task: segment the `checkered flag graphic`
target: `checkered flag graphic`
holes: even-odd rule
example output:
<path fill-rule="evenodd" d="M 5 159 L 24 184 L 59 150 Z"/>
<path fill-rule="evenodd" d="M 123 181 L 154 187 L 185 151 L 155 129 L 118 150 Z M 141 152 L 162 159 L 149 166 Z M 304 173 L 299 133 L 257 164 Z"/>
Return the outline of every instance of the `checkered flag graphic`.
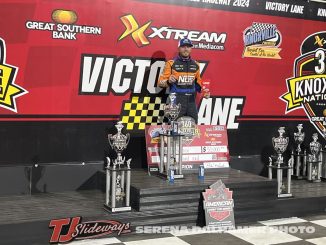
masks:
<path fill-rule="evenodd" d="M 272 28 L 276 28 L 276 25 L 275 24 L 261 23 L 254 22 L 252 25 L 250 32 L 251 34 L 267 29 Z"/>
<path fill-rule="evenodd" d="M 145 97 L 133 96 L 129 101 L 125 101 L 122 107 L 121 120 L 126 126 L 126 130 L 141 130 L 145 129 L 145 125 L 152 125 L 157 123 L 162 122 L 162 118 L 164 114 L 164 110 L 165 100 L 160 97 Z"/>

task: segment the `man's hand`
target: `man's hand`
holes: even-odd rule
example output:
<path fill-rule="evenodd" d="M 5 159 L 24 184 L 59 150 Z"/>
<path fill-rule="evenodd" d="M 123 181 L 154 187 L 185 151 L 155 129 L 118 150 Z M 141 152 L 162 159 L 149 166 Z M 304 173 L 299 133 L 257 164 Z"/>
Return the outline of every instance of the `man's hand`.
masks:
<path fill-rule="evenodd" d="M 202 93 L 203 91 L 203 97 L 207 99 L 210 98 L 210 93 L 209 89 L 205 88 L 207 89 L 203 89 Z"/>
<path fill-rule="evenodd" d="M 169 83 L 175 83 L 177 80 L 177 78 L 173 75 L 172 74 L 169 78 Z"/>

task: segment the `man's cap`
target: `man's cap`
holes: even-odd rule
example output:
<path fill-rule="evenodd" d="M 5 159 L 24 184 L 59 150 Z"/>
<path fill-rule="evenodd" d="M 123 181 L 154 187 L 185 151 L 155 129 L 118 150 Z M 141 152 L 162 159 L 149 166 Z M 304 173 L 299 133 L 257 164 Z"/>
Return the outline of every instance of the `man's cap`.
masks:
<path fill-rule="evenodd" d="M 190 39 L 186 38 L 184 38 L 180 40 L 178 46 L 178 47 L 185 46 L 193 47 L 193 45 Z"/>

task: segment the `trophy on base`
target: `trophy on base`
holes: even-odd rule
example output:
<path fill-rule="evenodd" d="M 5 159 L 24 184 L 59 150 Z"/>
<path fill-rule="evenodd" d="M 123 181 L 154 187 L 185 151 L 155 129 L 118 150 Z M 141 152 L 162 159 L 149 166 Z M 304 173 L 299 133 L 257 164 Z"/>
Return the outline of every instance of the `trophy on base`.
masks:
<path fill-rule="evenodd" d="M 179 133 L 179 127 L 178 122 L 175 121 L 180 113 L 181 108 L 181 104 L 176 103 L 176 93 L 170 93 L 168 100 L 168 104 L 164 108 L 164 117 L 168 118 L 169 122 L 169 126 L 168 129 L 160 134 L 160 153 L 159 174 L 172 182 L 176 179 L 180 179 L 184 177 L 182 173 L 182 139 L 183 135 Z M 166 141 L 166 152 L 165 149 L 165 139 Z M 166 164 L 164 160 L 165 160 L 166 158 Z"/>
<path fill-rule="evenodd" d="M 288 137 L 284 137 L 285 131 L 285 127 L 279 127 L 278 132 L 279 132 L 279 136 L 277 137 L 273 137 L 272 140 L 273 147 L 277 154 L 277 158 L 276 162 L 275 162 L 277 166 L 280 166 L 284 164 L 282 153 L 283 154 L 286 150 L 289 142 L 289 138 Z"/>
<path fill-rule="evenodd" d="M 131 172 L 130 165 L 131 159 L 126 161 L 124 157 L 120 154 L 125 150 L 129 142 L 130 138 L 129 132 L 125 135 L 122 133 L 123 125 L 121 121 L 115 125 L 118 132 L 114 135 L 110 134 L 108 136 L 108 140 L 111 147 L 117 154 L 117 158 L 111 161 L 111 159 L 107 156 L 106 179 L 106 200 L 104 205 L 105 209 L 107 209 L 112 212 L 131 211 L 130 200 L 130 188 Z"/>
<path fill-rule="evenodd" d="M 324 182 L 326 179 L 326 165 L 325 161 L 326 157 L 325 158 L 326 150 L 326 144 L 323 149 L 322 147 L 321 154 L 321 178 Z M 326 140 L 326 128 L 323 129 L 323 133 L 322 135 L 325 140 Z"/>
<path fill-rule="evenodd" d="M 289 138 L 284 136 L 285 131 L 285 127 L 281 127 L 278 129 L 279 135 L 278 137 L 273 137 L 272 140 L 273 147 L 277 154 L 277 157 L 275 162 L 273 164 L 273 158 L 269 156 L 268 175 L 269 179 L 273 179 L 273 170 L 276 169 L 277 175 L 277 192 L 278 198 L 284 198 L 293 197 L 293 196 L 291 192 L 291 177 L 293 162 L 293 156 L 289 159 L 287 164 L 285 164 L 283 158 L 283 154 L 286 150 L 289 142 Z M 286 184 L 283 180 L 283 171 L 287 171 L 287 179 Z"/>
<path fill-rule="evenodd" d="M 310 151 L 312 153 L 308 155 L 308 159 L 307 163 L 308 167 L 307 180 L 313 182 L 320 182 L 321 180 L 322 157 L 321 150 L 322 146 L 321 145 L 318 141 L 318 135 L 319 134 L 315 133 L 312 136 L 313 140 L 309 145 Z"/>
<path fill-rule="evenodd" d="M 303 127 L 302 124 L 298 124 L 297 126 L 298 132 L 295 132 L 294 135 L 294 140 L 297 145 L 297 147 L 295 151 L 293 153 L 293 150 L 291 155 L 292 155 L 294 162 L 293 160 L 294 165 L 292 171 L 292 175 L 297 179 L 303 179 L 306 174 L 306 163 L 307 159 L 306 150 L 302 152 L 301 145 L 303 142 L 305 137 L 305 133 L 303 132 L 302 131 Z"/>

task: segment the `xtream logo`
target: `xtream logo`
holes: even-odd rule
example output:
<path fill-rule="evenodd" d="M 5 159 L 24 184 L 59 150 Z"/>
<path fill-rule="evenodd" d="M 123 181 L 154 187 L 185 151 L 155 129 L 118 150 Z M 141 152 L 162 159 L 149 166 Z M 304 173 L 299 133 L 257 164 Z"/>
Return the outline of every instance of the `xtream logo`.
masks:
<path fill-rule="evenodd" d="M 103 55 L 83 54 L 81 58 L 81 67 L 79 89 L 79 95 L 106 95 L 112 93 L 117 96 L 122 96 L 129 92 L 136 96 L 141 96 L 145 94 L 155 95 L 160 93 L 163 89 L 156 86 L 157 80 L 165 65 L 165 60 L 141 57 L 120 57 L 109 55 Z M 199 107 L 198 120 L 198 124 L 227 125 L 228 129 L 238 129 L 237 118 L 241 115 L 244 104 L 244 97 L 212 97 L 208 99 L 203 99 Z M 208 65 L 208 62 L 202 61 L 199 62 L 201 75 L 203 75 Z M 131 97 L 131 101 L 125 101 L 125 103 L 134 103 Z M 141 129 L 138 127 L 132 129 Z M 138 99 L 136 104 L 139 103 Z"/>
<path fill-rule="evenodd" d="M 124 39 L 129 36 L 133 39 L 138 47 L 142 47 L 146 46 L 150 44 L 150 39 L 158 38 L 162 40 L 179 40 L 183 38 L 187 38 L 191 40 L 194 44 L 193 48 L 200 49 L 212 50 L 223 51 L 225 48 L 225 43 L 227 38 L 227 34 L 223 32 L 221 33 L 202 31 L 188 30 L 172 28 L 167 26 L 157 27 L 150 27 L 152 21 L 148 21 L 148 22 L 141 26 L 137 22 L 133 15 L 129 14 L 120 18 L 126 29 L 123 34 L 119 37 L 118 41 L 122 41 Z M 149 27 L 153 32 L 146 36 L 145 32 Z"/>

